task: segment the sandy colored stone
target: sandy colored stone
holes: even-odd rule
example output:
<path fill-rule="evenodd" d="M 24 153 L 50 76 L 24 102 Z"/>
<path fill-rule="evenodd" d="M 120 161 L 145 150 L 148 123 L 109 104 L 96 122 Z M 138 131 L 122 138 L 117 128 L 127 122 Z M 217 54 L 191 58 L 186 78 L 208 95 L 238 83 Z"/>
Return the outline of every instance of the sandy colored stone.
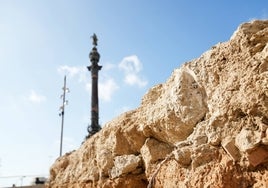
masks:
<path fill-rule="evenodd" d="M 121 188 L 146 187 L 150 183 L 151 187 L 160 188 L 194 187 L 199 188 L 246 188 L 250 187 L 257 188 L 268 187 L 268 163 L 267 158 L 268 128 L 268 21 L 256 20 L 240 25 L 228 41 L 218 43 L 199 57 L 190 61 L 175 69 L 166 82 L 154 86 L 144 95 L 138 108 L 123 114 L 107 123 L 102 130 L 84 142 L 80 148 L 57 159 L 50 169 L 50 180 L 46 187 L 59 188 L 92 188 L 99 187 L 106 188 L 110 187 Z M 136 156 L 141 156 L 140 162 Z"/>
<path fill-rule="evenodd" d="M 224 149 L 234 161 L 238 161 L 240 158 L 240 154 L 238 149 L 235 145 L 235 142 L 233 138 L 228 137 L 222 141 L 222 145 Z"/>
<path fill-rule="evenodd" d="M 181 148 L 183 149 L 178 149 L 173 151 L 174 157 L 179 164 L 187 166 L 190 164 L 191 164 L 191 150 L 188 148 Z"/>
<path fill-rule="evenodd" d="M 153 136 L 159 140 L 172 144 L 185 139 L 191 134 L 196 123 L 202 119 L 207 111 L 204 88 L 202 88 L 196 80 L 196 76 L 194 72 L 186 67 L 183 67 L 179 69 L 175 69 L 170 78 L 165 84 L 158 85 L 150 90 L 143 98 L 139 113 L 142 121 L 141 128 L 147 137 Z"/>
<path fill-rule="evenodd" d="M 160 160 L 163 160 L 168 154 L 172 152 L 172 147 L 166 143 L 158 141 L 158 140 L 152 138 L 148 138 L 145 143 L 142 147 L 140 152 L 145 166 L 146 172 L 146 174 L 151 173 L 151 170 L 156 166 L 153 164 Z"/>
<path fill-rule="evenodd" d="M 250 164 L 254 166 L 255 167 L 260 164 L 264 162 L 268 161 L 268 150 L 265 149 L 261 147 L 259 147 L 257 148 L 249 153 L 248 152 L 248 157 Z"/>
<path fill-rule="evenodd" d="M 141 158 L 140 156 L 130 155 L 124 155 L 122 156 L 116 156 L 114 159 L 114 165 L 111 171 L 111 178 L 115 178 L 121 176 L 121 175 L 133 172 L 139 167 L 141 166 Z"/>
<path fill-rule="evenodd" d="M 261 141 L 261 133 L 260 131 L 256 131 L 244 129 L 242 129 L 240 133 L 236 136 L 235 141 L 236 146 L 240 149 L 238 150 L 245 152 L 254 149 Z"/>

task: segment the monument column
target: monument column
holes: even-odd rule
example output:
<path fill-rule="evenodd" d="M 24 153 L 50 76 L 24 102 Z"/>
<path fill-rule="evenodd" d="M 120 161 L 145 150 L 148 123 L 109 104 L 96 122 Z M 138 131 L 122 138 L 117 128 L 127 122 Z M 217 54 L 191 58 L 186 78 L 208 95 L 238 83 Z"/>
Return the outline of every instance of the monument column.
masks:
<path fill-rule="evenodd" d="M 87 67 L 89 71 L 91 71 L 92 84 L 91 95 L 91 125 L 88 126 L 88 134 L 87 138 L 88 138 L 93 135 L 101 129 L 100 125 L 99 124 L 99 116 L 98 97 L 98 71 L 101 70 L 102 66 L 99 66 L 98 63 L 100 58 L 100 54 L 98 52 L 96 47 L 97 45 L 97 37 L 94 33 L 92 37 L 93 41 L 93 47 L 90 53 L 89 54 L 89 58 L 91 62 L 91 65 Z"/>

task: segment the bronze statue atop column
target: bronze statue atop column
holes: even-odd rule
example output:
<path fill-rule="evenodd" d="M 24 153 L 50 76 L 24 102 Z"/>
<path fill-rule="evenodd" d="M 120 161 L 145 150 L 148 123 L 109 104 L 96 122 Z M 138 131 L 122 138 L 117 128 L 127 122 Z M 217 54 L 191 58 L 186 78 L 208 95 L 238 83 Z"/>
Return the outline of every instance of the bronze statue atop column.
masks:
<path fill-rule="evenodd" d="M 93 47 L 89 55 L 89 58 L 91 62 L 91 65 L 87 67 L 89 71 L 91 71 L 92 84 L 92 88 L 91 93 L 92 91 L 91 98 L 91 125 L 88 126 L 88 134 L 87 138 L 91 137 L 93 135 L 98 132 L 101 128 L 101 127 L 99 124 L 99 115 L 98 96 L 98 71 L 101 70 L 102 66 L 99 66 L 98 63 L 100 58 L 100 54 L 98 52 L 96 47 L 97 45 L 97 39 L 98 41 L 96 34 L 92 34 L 94 35 L 91 37 L 93 40 Z"/>

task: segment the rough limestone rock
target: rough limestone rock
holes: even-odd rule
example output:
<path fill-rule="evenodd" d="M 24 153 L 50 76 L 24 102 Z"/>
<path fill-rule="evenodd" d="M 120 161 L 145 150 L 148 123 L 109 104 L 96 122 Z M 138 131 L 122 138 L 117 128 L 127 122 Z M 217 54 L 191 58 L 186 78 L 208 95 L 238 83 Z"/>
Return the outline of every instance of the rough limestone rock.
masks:
<path fill-rule="evenodd" d="M 140 170 L 137 168 L 142 166 L 141 165 L 142 161 L 140 156 L 136 156 L 132 154 L 133 155 L 127 155 L 119 156 L 115 157 L 114 161 L 114 165 L 111 171 L 111 178 L 115 178 L 128 173 L 139 173 Z"/>
<path fill-rule="evenodd" d="M 134 188 L 152 187 L 159 188 L 187 188 L 191 187 L 204 188 L 241 188 L 252 187 L 257 188 L 268 187 L 268 21 L 256 20 L 239 26 L 229 41 L 217 44 L 198 58 L 186 63 L 174 71 L 166 83 L 157 85 L 150 89 L 143 98 L 139 108 L 125 113 L 106 124 L 102 130 L 84 142 L 80 148 L 57 159 L 50 171 L 50 180 L 46 187 L 61 188 L 91 188 L 95 187 Z"/>
<path fill-rule="evenodd" d="M 140 151 L 144 162 L 144 165 L 146 170 L 146 174 L 153 172 L 154 169 L 158 162 L 164 159 L 168 154 L 172 152 L 173 148 L 166 143 L 162 142 L 159 141 L 153 138 L 148 138 L 145 142 Z"/>

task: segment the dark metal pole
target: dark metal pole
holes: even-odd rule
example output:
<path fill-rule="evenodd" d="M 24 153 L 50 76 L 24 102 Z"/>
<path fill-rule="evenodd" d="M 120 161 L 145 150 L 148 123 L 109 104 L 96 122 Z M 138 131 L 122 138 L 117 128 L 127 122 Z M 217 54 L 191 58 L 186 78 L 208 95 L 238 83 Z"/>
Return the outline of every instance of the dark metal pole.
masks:
<path fill-rule="evenodd" d="M 92 65 L 87 67 L 89 71 L 91 71 L 92 84 L 91 103 L 91 126 L 88 127 L 88 131 L 89 135 L 86 137 L 88 138 L 100 130 L 101 128 L 99 124 L 99 115 L 98 96 L 98 71 L 101 70 L 102 66 L 99 66 L 98 63 L 100 58 L 100 54 L 98 52 L 96 47 L 97 45 L 97 37 L 95 34 L 92 36 L 93 40 L 93 44 L 94 46 L 91 51 L 89 55 L 90 60 Z"/>

